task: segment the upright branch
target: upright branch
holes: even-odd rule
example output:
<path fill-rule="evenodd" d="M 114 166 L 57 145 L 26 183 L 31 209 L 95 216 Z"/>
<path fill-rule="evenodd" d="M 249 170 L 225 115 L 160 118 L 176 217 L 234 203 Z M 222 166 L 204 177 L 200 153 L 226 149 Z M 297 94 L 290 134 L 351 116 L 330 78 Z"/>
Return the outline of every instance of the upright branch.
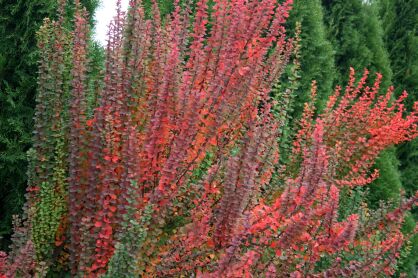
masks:
<path fill-rule="evenodd" d="M 98 93 L 98 107 L 87 107 L 88 26 L 85 12 L 76 0 L 75 27 L 71 50 L 72 65 L 69 107 L 65 105 L 62 88 L 68 81 L 59 63 L 66 60 L 66 31 L 48 20 L 40 32 L 41 61 L 35 138 L 27 214 L 24 227 L 17 218 L 13 252 L 0 255 L 0 275 L 19 274 L 16 269 L 24 264 L 23 275 L 42 275 L 51 265 L 66 268 L 61 250 L 69 249 L 71 275 L 91 277 L 278 277 L 327 277 L 392 275 L 401 246 L 410 237 L 401 233 L 404 214 L 417 203 L 418 195 L 402 202 L 399 208 L 389 210 L 383 207 L 371 217 L 365 204 L 348 217 L 339 215 L 341 193 L 370 183 L 378 174 L 371 171 L 375 158 L 385 148 L 417 137 L 418 103 L 413 112 L 405 114 L 403 103 L 407 93 L 392 101 L 392 87 L 383 96 L 378 93 L 382 77 L 378 75 L 373 87 L 367 87 L 367 71 L 357 84 L 352 71 L 349 83 L 344 92 L 338 86 L 323 114 L 315 112 L 316 82 L 312 82 L 311 101 L 307 104 L 292 146 L 291 157 L 276 179 L 279 160 L 278 145 L 287 113 L 288 108 L 270 95 L 293 50 L 294 41 L 286 39 L 284 25 L 292 4 L 291 0 L 278 3 L 274 0 L 215 0 L 213 6 L 206 0 L 198 0 L 194 16 L 176 0 L 172 14 L 162 19 L 156 0 L 152 1 L 152 18 L 148 19 L 141 0 L 132 0 L 126 16 L 121 10 L 119 0 L 116 16 L 109 29 L 103 87 Z M 292 89 L 284 92 L 284 103 L 288 103 Z M 90 118 L 86 110 L 95 112 Z"/>

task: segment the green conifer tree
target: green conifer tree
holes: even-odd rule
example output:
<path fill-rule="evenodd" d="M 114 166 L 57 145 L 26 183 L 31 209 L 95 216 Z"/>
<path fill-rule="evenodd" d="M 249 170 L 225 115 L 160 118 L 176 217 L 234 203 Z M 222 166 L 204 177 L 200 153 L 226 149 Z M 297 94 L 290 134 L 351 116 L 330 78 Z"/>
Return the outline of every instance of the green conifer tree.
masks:
<path fill-rule="evenodd" d="M 391 66 L 393 73 L 393 82 L 396 86 L 398 96 L 405 89 L 410 96 L 407 108 L 410 112 L 414 101 L 418 100 L 418 0 L 380 0 L 381 13 L 385 35 L 385 42 L 389 53 Z M 402 181 L 405 189 L 408 195 L 414 194 L 418 189 L 418 139 L 398 148 L 398 154 L 400 158 L 401 164 L 400 168 Z"/>
<path fill-rule="evenodd" d="M 317 99 L 317 107 L 320 111 L 324 106 L 326 101 L 333 90 L 333 86 L 335 77 L 334 56 L 332 45 L 327 39 L 326 28 L 324 22 L 322 6 L 320 0 L 295 0 L 288 23 L 290 30 L 294 30 L 296 21 L 301 23 L 301 44 L 300 57 L 301 71 L 300 86 L 295 92 L 295 96 L 292 117 L 299 118 L 303 110 L 304 103 L 308 102 L 310 97 L 310 90 L 312 81 L 316 80 L 318 84 Z"/>
<path fill-rule="evenodd" d="M 349 68 L 353 67 L 360 73 L 365 68 L 369 69 L 372 75 L 379 71 L 384 77 L 383 87 L 387 87 L 391 84 L 392 76 L 389 59 L 383 40 L 383 31 L 379 17 L 377 6 L 371 3 L 360 0 L 323 0 L 325 15 L 324 19 L 328 29 L 328 36 L 334 47 L 335 51 L 335 58 L 338 75 L 337 80 L 339 84 L 343 84 L 347 79 L 349 75 Z"/>
<path fill-rule="evenodd" d="M 402 90 L 406 90 L 410 96 L 409 101 L 406 106 L 407 110 L 410 111 L 414 101 L 418 101 L 418 0 L 380 0 L 380 13 L 383 21 L 384 37 L 389 54 L 391 65 L 393 72 L 393 81 L 396 86 L 398 95 L 402 93 Z M 407 196 L 413 195 L 418 189 L 418 139 L 397 147 L 397 152 L 400 162 L 400 166 L 401 180 Z M 404 249 L 409 249 L 409 255 L 404 259 L 400 265 L 400 271 L 407 272 L 409 277 L 416 277 L 418 270 L 418 257 L 413 255 L 418 253 L 418 234 L 411 239 L 411 244 Z M 414 229 L 415 224 L 418 220 L 418 212 L 416 209 L 406 222 L 405 229 L 410 231 Z"/>
<path fill-rule="evenodd" d="M 324 18 L 322 6 L 320 0 L 295 0 L 286 28 L 289 34 L 298 43 L 295 47 L 295 52 L 281 79 L 272 92 L 273 97 L 285 107 L 287 107 L 285 119 L 287 120 L 283 124 L 282 133 L 280 137 L 281 154 L 280 159 L 283 164 L 287 160 L 291 147 L 290 143 L 293 137 L 304 108 L 304 104 L 311 101 L 311 91 L 312 81 L 316 80 L 318 85 L 315 103 L 318 112 L 324 108 L 329 95 L 332 93 L 335 78 L 334 55 L 332 44 L 328 41 L 327 36 L 326 27 L 323 20 Z M 281 90 L 284 88 L 292 88 L 288 92 Z"/>
<path fill-rule="evenodd" d="M 29 1 L 19 0 L 0 0 L 0 114 L 0 220 L 0 245 L 7 245 L 7 240 L 1 240 L 2 236 L 7 237 L 11 230 L 11 219 L 13 214 L 18 214 L 23 206 L 27 177 L 27 158 L 26 153 L 31 146 L 37 77 L 38 60 L 36 42 L 36 33 L 42 24 L 44 18 L 55 16 L 58 3 L 58 0 L 33 0 Z M 83 3 L 92 15 L 100 0 L 84 0 Z M 94 17 L 90 16 L 91 24 Z M 67 13 L 73 13 L 70 8 Z"/>
<path fill-rule="evenodd" d="M 380 5 L 380 16 L 378 1 L 347 0 L 343 1 L 322 0 L 326 11 L 326 18 L 324 22 L 328 22 L 329 34 L 336 50 L 336 64 L 339 74 L 339 80 L 346 78 L 348 66 L 352 66 L 359 70 L 367 67 L 372 73 L 379 72 L 384 75 L 383 87 L 388 87 L 392 82 L 398 90 L 398 94 L 404 89 L 409 90 L 411 94 L 416 94 L 417 76 L 417 59 L 418 55 L 417 44 L 417 1 L 381 0 Z M 380 200 L 396 202 L 400 200 L 400 193 L 403 187 L 409 192 L 416 191 L 417 171 L 416 167 L 418 159 L 416 141 L 405 145 L 398 150 L 392 148 L 382 153 L 376 163 L 376 167 L 380 172 L 380 177 L 371 185 L 368 201 L 372 207 L 377 207 Z M 409 277 L 415 277 L 416 271 L 417 257 L 413 255 L 418 249 L 418 237 L 414 236 L 409 245 L 404 247 L 402 257 L 399 266 L 399 271 L 408 273 Z M 413 219 L 409 218 L 405 226 L 405 230 L 411 231 Z M 408 103 L 410 109 L 413 103 Z M 397 151 L 401 161 L 397 158 Z M 417 99 L 415 96 L 410 99 Z"/>
<path fill-rule="evenodd" d="M 9 233 L 11 224 L 11 215 L 19 212 L 23 204 L 26 185 L 26 152 L 30 146 L 32 134 L 34 98 L 36 90 L 36 77 L 37 65 L 35 33 L 41 25 L 44 18 L 54 13 L 56 7 L 54 1 L 20 1 L 0 0 L 0 52 L 0 146 L 0 220 L 0 236 Z"/>
<path fill-rule="evenodd" d="M 339 0 L 333 1 L 327 0 L 323 0 L 323 4 L 325 9 L 325 20 L 328 26 L 328 35 L 333 44 L 336 51 L 335 57 L 338 79 L 338 83 L 343 84 L 348 77 L 348 71 L 350 67 L 354 67 L 358 72 L 365 68 L 369 69 L 372 76 L 378 72 L 382 73 L 384 78 L 382 85 L 383 88 L 388 88 L 392 81 L 392 71 L 390 65 L 389 56 L 384 45 L 382 24 L 379 17 L 378 7 L 375 3 L 358 0 Z M 388 150 L 381 154 L 379 158 L 376 162 L 376 167 L 380 172 L 379 178 L 371 185 L 370 200 L 371 206 L 378 206 L 379 200 L 385 200 L 398 201 L 400 196 L 401 182 L 398 172 L 398 161 L 394 150 Z"/>

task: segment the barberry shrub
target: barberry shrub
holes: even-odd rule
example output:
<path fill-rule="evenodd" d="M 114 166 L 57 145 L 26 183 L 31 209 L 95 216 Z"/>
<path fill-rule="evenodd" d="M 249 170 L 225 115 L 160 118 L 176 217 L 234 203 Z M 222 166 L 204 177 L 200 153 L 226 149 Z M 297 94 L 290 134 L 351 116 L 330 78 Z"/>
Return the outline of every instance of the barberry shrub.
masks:
<path fill-rule="evenodd" d="M 373 212 L 363 203 L 346 216 L 340 213 L 341 196 L 373 181 L 379 174 L 371 171 L 375 159 L 385 148 L 417 137 L 418 103 L 412 113 L 405 115 L 403 104 L 406 93 L 396 101 L 391 101 L 392 87 L 382 96 L 378 94 L 382 76 L 378 75 L 373 87 L 367 87 L 367 71 L 357 85 L 353 69 L 345 91 L 338 87 L 321 115 L 315 116 L 316 83 L 312 83 L 311 102 L 307 103 L 286 164 L 280 165 L 278 146 L 286 121 L 286 107 L 277 95 L 273 98 L 270 94 L 293 50 L 294 41 L 286 39 L 284 24 L 292 4 L 291 0 L 279 4 L 274 0 L 216 0 L 209 16 L 207 0 L 199 0 L 192 18 L 188 9 L 175 2 L 173 13 L 162 19 L 155 1 L 149 20 L 140 1 L 132 1 L 126 16 L 120 11 L 110 27 L 103 84 L 96 101 L 91 102 L 86 79 L 88 68 L 88 26 L 85 13 L 78 2 L 70 54 L 72 65 L 69 73 L 56 62 L 66 60 L 65 44 L 68 34 L 55 25 L 46 41 L 56 43 L 39 45 L 51 54 L 40 63 L 40 85 L 47 94 L 38 96 L 38 130 L 35 136 L 34 160 L 25 223 L 16 225 L 15 247 L 10 255 L 0 254 L 1 273 L 7 277 L 43 275 L 53 266 L 70 271 L 74 276 L 104 277 L 325 277 L 391 275 L 395 270 L 400 248 L 409 237 L 400 232 L 405 212 L 418 202 L 418 194 L 393 209 L 384 206 Z M 68 104 L 60 97 L 68 89 Z M 98 103 L 91 115 L 88 103 Z"/>

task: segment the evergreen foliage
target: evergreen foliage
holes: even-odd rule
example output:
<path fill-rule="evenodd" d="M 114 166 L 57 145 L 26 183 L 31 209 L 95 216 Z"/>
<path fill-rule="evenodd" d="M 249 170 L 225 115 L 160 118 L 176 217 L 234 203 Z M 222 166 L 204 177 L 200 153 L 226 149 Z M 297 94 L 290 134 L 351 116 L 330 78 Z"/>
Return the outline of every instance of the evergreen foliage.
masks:
<path fill-rule="evenodd" d="M 324 23 L 324 18 L 322 6 L 320 0 L 307 0 L 309 1 L 296 0 L 290 14 L 287 24 L 288 33 L 293 37 L 295 45 L 291 60 L 285 71 L 281 80 L 272 90 L 272 94 L 277 101 L 283 105 L 287 109 L 279 108 L 282 112 L 286 110 L 286 114 L 281 117 L 283 121 L 280 142 L 281 154 L 280 159 L 282 163 L 286 162 L 291 148 L 290 144 L 295 134 L 292 131 L 296 130 L 297 124 L 301 117 L 305 104 L 311 100 L 311 87 L 314 80 L 318 83 L 316 102 L 315 104 L 317 112 L 321 112 L 325 105 L 329 95 L 332 92 L 335 79 L 334 54 L 333 48 L 327 37 L 326 27 Z"/>
<path fill-rule="evenodd" d="M 329 23 L 329 35 L 334 44 L 336 51 L 336 63 L 340 76 L 344 76 L 347 66 L 352 66 L 358 69 L 368 67 L 372 72 L 381 72 L 386 80 L 382 87 L 385 89 L 392 80 L 397 88 L 396 95 L 399 96 L 405 88 L 412 96 L 406 104 L 408 111 L 411 111 L 413 101 L 417 99 L 416 95 L 417 81 L 417 61 L 418 53 L 416 32 L 417 28 L 417 1 L 398 1 L 386 0 L 365 2 L 360 0 L 336 1 L 322 0 L 327 13 L 325 21 Z M 370 192 L 368 196 L 368 202 L 373 207 L 379 207 L 381 199 L 395 204 L 399 202 L 401 190 L 405 188 L 410 197 L 417 189 L 416 183 L 418 176 L 417 166 L 418 158 L 416 151 L 417 144 L 415 140 L 398 147 L 397 151 L 393 148 L 383 152 L 376 161 L 375 167 L 379 170 L 380 176 L 370 187 Z M 414 237 L 411 241 L 411 249 L 403 256 L 401 265 L 404 271 L 408 271 L 409 275 L 414 276 L 417 259 L 412 251 L 418 248 Z M 381 17 L 379 17 L 379 3 Z"/>
<path fill-rule="evenodd" d="M 340 83 L 346 78 L 349 67 L 353 67 L 359 70 L 366 68 L 370 70 L 372 76 L 378 72 L 382 74 L 384 78 L 382 84 L 382 91 L 387 90 L 392 78 L 392 71 L 390 65 L 389 56 L 385 48 L 382 25 L 378 13 L 378 6 L 374 3 L 366 3 L 361 0 L 339 0 L 335 1 L 323 0 L 324 7 L 326 12 L 325 20 L 328 24 L 329 37 L 332 42 L 336 51 L 335 55 L 337 72 L 337 79 Z M 376 167 L 380 172 L 379 178 L 372 184 L 369 201 L 372 205 L 377 206 L 379 200 L 390 200 L 394 201 L 399 200 L 401 183 L 398 168 L 399 163 L 397 160 L 395 152 L 391 151 L 386 151 L 376 160 Z"/>
<path fill-rule="evenodd" d="M 389 54 L 391 67 L 393 72 L 393 83 L 398 89 L 398 96 L 405 89 L 412 98 L 406 103 L 408 110 L 412 109 L 413 99 L 418 99 L 418 10 L 418 0 L 380 0 L 380 12 L 382 16 L 385 43 Z"/>
<path fill-rule="evenodd" d="M 383 39 L 383 33 L 376 5 L 368 3 L 364 3 L 360 0 L 323 0 L 325 15 L 324 21 L 328 26 L 328 30 L 329 38 L 333 44 L 335 52 L 336 67 L 338 72 L 338 76 L 337 80 L 341 85 L 348 75 L 348 68 L 353 67 L 360 71 L 366 67 L 372 74 L 379 72 L 384 76 L 382 87 L 385 90 L 391 82 L 392 76 L 388 54 L 384 46 Z"/>
<path fill-rule="evenodd" d="M 396 156 L 396 148 L 391 148 L 381 153 L 376 162 L 376 168 L 379 169 L 380 175 L 378 179 L 371 185 L 370 193 L 368 198 L 371 206 L 377 208 L 381 200 L 389 200 L 395 203 L 399 203 L 402 186 L 400 175 L 399 171 L 397 170 L 399 165 Z"/>
<path fill-rule="evenodd" d="M 324 23 L 322 6 L 320 0 L 295 0 L 293 9 L 290 14 L 288 25 L 291 27 L 290 30 L 295 29 L 295 23 L 300 21 L 301 27 L 301 39 L 300 62 L 301 66 L 299 87 L 295 92 L 295 97 L 292 117 L 295 119 L 300 118 L 303 110 L 304 103 L 308 102 L 310 97 L 310 90 L 313 79 L 319 84 L 317 94 L 317 107 L 320 111 L 324 106 L 329 95 L 332 91 L 335 77 L 334 60 L 334 51 L 331 44 L 327 38 L 326 27 Z"/>
<path fill-rule="evenodd" d="M 24 202 L 24 191 L 26 187 L 26 152 L 30 146 L 32 136 L 34 99 L 36 89 L 37 57 L 37 52 L 35 34 L 41 25 L 44 18 L 55 13 L 56 8 L 55 1 L 48 0 L 20 1 L 0 0 L 0 90 L 0 182 L 0 236 L 9 234 L 11 226 L 11 215 L 19 212 Z"/>
<path fill-rule="evenodd" d="M 397 94 L 399 95 L 403 90 L 407 90 L 411 100 L 412 99 L 418 100 L 418 0 L 380 0 L 380 13 L 382 18 L 386 45 L 388 50 L 393 74 L 393 81 L 398 88 Z M 413 195 L 418 189 L 418 140 L 414 140 L 398 147 L 397 152 L 400 162 L 400 177 L 407 196 Z M 418 257 L 413 255 L 418 253 L 418 235 L 411 239 L 409 247 L 410 255 L 405 257 L 400 269 L 409 273 L 409 277 L 414 277 L 417 272 Z M 413 216 L 408 217 L 410 225 L 414 226 L 418 218 L 418 211 L 414 210 Z M 406 104 L 407 111 L 411 111 L 413 102 L 409 100 Z"/>
<path fill-rule="evenodd" d="M 398 96 L 405 89 L 412 99 L 418 99 L 418 0 L 380 0 L 380 5 L 384 31 L 385 31 L 385 42 L 389 53 L 391 65 L 394 74 L 393 79 L 394 84 L 399 88 L 397 92 Z M 418 189 L 418 141 L 416 140 L 403 145 L 398 148 L 398 153 L 401 163 L 400 167 L 402 183 L 406 191 L 409 196 Z M 411 111 L 413 103 L 411 100 L 406 103 L 407 110 Z"/>
<path fill-rule="evenodd" d="M 46 17 L 55 17 L 58 1 L 54 0 L 34 0 L 28 1 L 0 0 L 0 108 L 0 204 L 0 237 L 7 237 L 11 230 L 12 214 L 19 214 L 25 200 L 24 194 L 27 183 L 27 157 L 26 152 L 31 147 L 36 88 L 37 84 L 38 52 L 36 44 L 36 34 Z M 99 0 L 84 0 L 83 3 L 92 15 L 98 4 Z M 0 246 L 6 247 L 7 241 L 0 240 Z M 70 15 L 74 12 L 69 8 L 66 12 Z M 93 23 L 93 16 L 88 19 Z M 95 47 L 96 51 L 100 53 L 100 49 Z"/>

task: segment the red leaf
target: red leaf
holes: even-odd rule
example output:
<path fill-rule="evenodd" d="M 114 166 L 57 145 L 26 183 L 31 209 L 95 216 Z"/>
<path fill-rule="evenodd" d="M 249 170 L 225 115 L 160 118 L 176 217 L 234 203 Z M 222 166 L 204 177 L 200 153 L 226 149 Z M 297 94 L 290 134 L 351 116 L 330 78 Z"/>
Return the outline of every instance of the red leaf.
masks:
<path fill-rule="evenodd" d="M 115 163 L 119 161 L 119 157 L 115 155 L 115 156 L 112 157 L 112 162 Z"/>
<path fill-rule="evenodd" d="M 33 186 L 35 187 L 30 187 L 26 190 L 29 192 L 36 192 L 40 191 L 40 187 L 38 186 Z"/>
<path fill-rule="evenodd" d="M 93 127 L 92 126 L 94 122 L 94 121 L 95 120 L 91 119 L 86 121 L 86 125 L 89 127 Z"/>
<path fill-rule="evenodd" d="M 248 67 L 242 67 L 238 69 L 238 73 L 242 76 L 243 76 L 248 72 L 250 68 Z"/>
<path fill-rule="evenodd" d="M 209 238 L 207 242 L 207 246 L 211 248 L 214 248 L 215 246 L 215 244 L 213 240 L 211 239 L 213 238 Z"/>

